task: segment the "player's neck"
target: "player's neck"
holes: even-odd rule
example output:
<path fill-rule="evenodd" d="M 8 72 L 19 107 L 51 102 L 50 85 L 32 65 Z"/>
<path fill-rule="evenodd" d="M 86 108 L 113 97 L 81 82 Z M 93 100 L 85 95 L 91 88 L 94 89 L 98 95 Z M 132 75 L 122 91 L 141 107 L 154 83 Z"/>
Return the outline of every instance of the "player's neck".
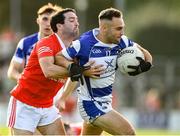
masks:
<path fill-rule="evenodd" d="M 96 38 L 100 41 L 106 44 L 111 44 L 104 38 L 103 34 L 99 33 L 100 34 L 96 35 Z"/>
<path fill-rule="evenodd" d="M 59 35 L 58 33 L 58 37 L 59 36 L 66 47 L 69 47 L 74 39 L 74 37 L 72 37 L 64 35 Z"/>
<path fill-rule="evenodd" d="M 40 33 L 39 39 L 40 38 L 41 39 L 45 37 L 44 35 Z"/>
<path fill-rule="evenodd" d="M 41 39 L 47 36 L 49 35 L 45 35 L 42 33 L 40 33 L 39 38 Z"/>

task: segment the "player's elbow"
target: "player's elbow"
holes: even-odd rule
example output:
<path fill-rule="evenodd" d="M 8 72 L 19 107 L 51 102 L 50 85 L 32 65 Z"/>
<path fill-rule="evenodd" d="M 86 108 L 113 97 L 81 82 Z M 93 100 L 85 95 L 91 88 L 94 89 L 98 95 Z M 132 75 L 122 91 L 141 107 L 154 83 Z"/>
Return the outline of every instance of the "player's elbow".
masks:
<path fill-rule="evenodd" d="M 16 78 L 15 78 L 13 73 L 12 70 L 8 70 L 7 73 L 7 77 L 11 80 L 16 80 Z"/>
<path fill-rule="evenodd" d="M 49 70 L 51 71 L 43 71 L 45 77 L 50 79 L 53 78 L 64 78 L 68 76 L 68 73 L 66 72 L 60 71 L 62 70 L 57 71 L 53 71 Z"/>
<path fill-rule="evenodd" d="M 7 77 L 10 79 L 12 79 L 12 75 L 10 71 L 8 69 L 7 73 Z"/>
<path fill-rule="evenodd" d="M 45 72 L 44 75 L 45 77 L 50 79 L 53 78 L 64 78 L 68 76 L 64 74 L 57 74 L 53 72 Z"/>

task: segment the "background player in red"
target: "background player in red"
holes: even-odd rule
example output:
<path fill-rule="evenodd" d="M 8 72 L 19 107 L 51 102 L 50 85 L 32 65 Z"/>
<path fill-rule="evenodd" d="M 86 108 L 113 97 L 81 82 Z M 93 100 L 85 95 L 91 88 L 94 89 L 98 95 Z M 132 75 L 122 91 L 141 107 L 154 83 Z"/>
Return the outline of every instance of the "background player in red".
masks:
<path fill-rule="evenodd" d="M 37 13 L 37 17 L 36 21 L 38 25 L 39 29 L 39 31 L 33 34 L 23 37 L 19 42 L 17 46 L 16 50 L 9 66 L 8 73 L 8 77 L 11 79 L 16 81 L 17 82 L 21 75 L 22 71 L 26 65 L 28 61 L 30 55 L 33 48 L 36 44 L 36 42 L 42 38 L 50 35 L 51 33 L 52 35 L 52 30 L 50 26 L 50 21 L 52 14 L 53 14 L 58 11 L 62 10 L 63 9 L 59 6 L 49 3 L 45 5 L 44 5 L 38 9 Z M 36 134 L 39 134 L 37 131 Z"/>

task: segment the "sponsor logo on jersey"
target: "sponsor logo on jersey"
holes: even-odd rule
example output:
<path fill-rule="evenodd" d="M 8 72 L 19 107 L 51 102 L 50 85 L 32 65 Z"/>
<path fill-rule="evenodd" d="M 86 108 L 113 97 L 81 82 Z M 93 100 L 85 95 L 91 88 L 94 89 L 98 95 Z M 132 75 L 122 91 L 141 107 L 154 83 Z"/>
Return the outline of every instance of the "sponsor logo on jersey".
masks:
<path fill-rule="evenodd" d="M 107 65 L 106 69 L 110 68 L 108 67 L 113 67 L 113 64 L 112 63 L 114 59 L 112 59 L 109 61 L 105 60 L 105 62 Z"/>
<path fill-rule="evenodd" d="M 101 53 L 102 53 L 100 49 L 93 49 L 92 52 L 96 54 Z"/>
<path fill-rule="evenodd" d="M 119 55 L 120 56 L 121 56 L 128 53 L 131 54 L 135 53 L 134 52 L 134 50 L 123 50 L 125 51 L 122 50 Z"/>
<path fill-rule="evenodd" d="M 44 46 L 40 48 L 39 47 L 38 54 L 40 54 L 46 52 L 50 52 L 51 54 L 52 50 L 51 51 L 50 47 Z"/>
<path fill-rule="evenodd" d="M 110 73 L 114 71 L 115 67 L 114 68 L 113 61 L 115 59 L 111 59 L 110 61 L 105 60 L 105 62 L 107 65 L 104 73 L 107 74 L 105 73 Z"/>

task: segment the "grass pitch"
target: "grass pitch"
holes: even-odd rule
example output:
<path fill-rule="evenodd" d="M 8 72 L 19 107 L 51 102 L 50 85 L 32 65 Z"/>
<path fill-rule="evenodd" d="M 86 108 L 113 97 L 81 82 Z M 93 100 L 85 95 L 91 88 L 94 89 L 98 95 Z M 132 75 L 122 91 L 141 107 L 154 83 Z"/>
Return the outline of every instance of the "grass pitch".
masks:
<path fill-rule="evenodd" d="M 0 136 L 5 136 L 9 135 L 9 129 L 6 127 L 2 127 L 1 125 L 0 130 Z"/>
<path fill-rule="evenodd" d="M 137 135 L 138 136 L 180 136 L 180 130 L 179 132 L 175 131 L 161 130 L 138 130 L 136 131 Z M 0 130 L 0 136 L 6 136 L 10 135 L 9 130 L 7 127 L 2 127 L 1 125 Z M 104 136 L 111 136 L 111 135 L 107 133 L 103 133 Z"/>

